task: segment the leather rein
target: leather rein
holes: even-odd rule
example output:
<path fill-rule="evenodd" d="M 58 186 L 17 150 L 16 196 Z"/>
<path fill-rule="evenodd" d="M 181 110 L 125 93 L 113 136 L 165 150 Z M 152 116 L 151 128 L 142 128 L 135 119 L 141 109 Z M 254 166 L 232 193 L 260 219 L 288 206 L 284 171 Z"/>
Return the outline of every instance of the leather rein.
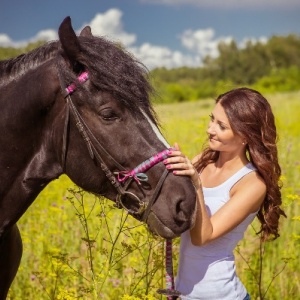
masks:
<path fill-rule="evenodd" d="M 127 190 L 132 182 L 132 181 L 136 181 L 140 187 L 140 181 L 147 181 L 147 175 L 141 172 L 144 172 L 167 157 L 169 149 L 167 149 L 153 156 L 130 171 L 127 170 L 116 161 L 105 149 L 91 131 L 74 104 L 70 95 L 76 91 L 76 86 L 74 82 L 66 87 L 60 76 L 59 77 L 61 86 L 64 97 L 66 101 L 66 116 L 64 126 L 62 152 L 62 165 L 65 171 L 68 137 L 68 128 L 70 120 L 70 115 L 74 116 L 76 126 L 86 145 L 90 156 L 92 160 L 95 160 L 99 163 L 102 170 L 110 182 L 117 191 L 117 195 L 115 203 L 116 207 L 125 209 L 130 214 L 139 220 L 146 222 L 152 207 L 156 200 L 161 190 L 163 184 L 168 174 L 168 169 L 164 170 L 157 184 L 153 194 L 149 201 L 143 201 L 135 194 Z M 138 203 L 138 207 L 137 211 L 126 207 L 124 203 L 125 198 L 133 200 Z M 89 78 L 88 72 L 83 72 L 78 78 L 79 83 L 85 83 Z M 107 165 L 103 158 L 104 157 L 109 161 L 120 171 L 116 172 L 112 172 Z"/>

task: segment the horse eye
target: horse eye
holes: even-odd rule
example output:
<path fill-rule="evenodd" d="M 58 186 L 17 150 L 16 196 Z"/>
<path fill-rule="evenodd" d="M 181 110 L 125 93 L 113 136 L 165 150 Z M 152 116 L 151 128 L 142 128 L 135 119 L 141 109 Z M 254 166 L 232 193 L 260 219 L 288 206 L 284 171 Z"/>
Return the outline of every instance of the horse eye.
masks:
<path fill-rule="evenodd" d="M 117 114 L 110 108 L 106 108 L 100 111 L 100 116 L 101 116 L 103 120 L 109 121 L 114 120 L 118 118 Z"/>

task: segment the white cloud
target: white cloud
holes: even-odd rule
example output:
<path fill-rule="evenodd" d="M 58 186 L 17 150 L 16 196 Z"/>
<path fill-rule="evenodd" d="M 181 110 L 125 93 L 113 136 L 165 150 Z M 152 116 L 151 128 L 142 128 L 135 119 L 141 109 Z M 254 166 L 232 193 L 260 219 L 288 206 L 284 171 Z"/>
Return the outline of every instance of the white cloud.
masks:
<path fill-rule="evenodd" d="M 97 36 L 105 36 L 117 41 L 120 41 L 125 47 L 132 45 L 136 40 L 136 34 L 130 34 L 124 31 L 122 22 L 121 18 L 123 13 L 118 9 L 113 8 L 102 14 L 98 14 L 92 19 L 90 23 L 85 25 L 91 25 L 92 33 Z"/>
<path fill-rule="evenodd" d="M 186 30 L 181 36 L 181 41 L 184 46 L 191 51 L 197 54 L 203 58 L 208 55 L 212 57 L 217 57 L 219 53 L 218 52 L 218 45 L 221 41 L 225 43 L 229 43 L 234 39 L 230 36 L 226 37 L 213 38 L 215 37 L 215 31 L 211 28 L 206 29 L 201 29 L 193 31 L 191 30 Z"/>
<path fill-rule="evenodd" d="M 0 46 L 7 47 L 11 45 L 12 45 L 13 42 L 8 35 L 4 34 L 0 34 Z"/>
<path fill-rule="evenodd" d="M 46 29 L 48 30 L 42 30 L 37 33 L 31 40 L 30 38 L 30 42 L 35 42 L 41 40 L 46 41 L 50 41 L 57 40 L 58 38 L 58 36 L 57 31 L 50 29 Z"/>
<path fill-rule="evenodd" d="M 140 2 L 145 3 L 158 4 L 162 4 L 174 6 L 178 6 L 185 5 L 201 7 L 207 7 L 225 9 L 248 8 L 276 8 L 291 9 L 300 7 L 300 0 L 284 0 L 286 1 L 278 0 L 140 0 Z"/>
<path fill-rule="evenodd" d="M 13 41 L 10 37 L 5 34 L 0 34 L 0 47 L 20 47 L 25 46 L 29 43 L 33 43 L 39 41 L 44 41 L 49 42 L 47 41 L 57 40 L 58 36 L 56 31 L 51 29 L 47 29 L 49 30 L 42 30 L 37 33 L 34 37 L 30 38 L 27 40 Z"/>
<path fill-rule="evenodd" d="M 13 41 L 8 35 L 0 33 L 0 47 L 13 47 L 17 48 L 19 47 L 26 46 L 28 44 L 29 40 L 25 41 Z"/>
<path fill-rule="evenodd" d="M 193 67 L 202 65 L 201 64 L 200 56 L 199 58 L 197 55 L 191 56 L 193 55 L 185 55 L 178 51 L 173 51 L 166 47 L 152 45 L 147 42 L 139 47 L 132 47 L 128 49 L 136 57 L 149 69 L 152 69 L 157 67 L 161 67 L 172 68 L 184 66 L 189 66 Z"/>

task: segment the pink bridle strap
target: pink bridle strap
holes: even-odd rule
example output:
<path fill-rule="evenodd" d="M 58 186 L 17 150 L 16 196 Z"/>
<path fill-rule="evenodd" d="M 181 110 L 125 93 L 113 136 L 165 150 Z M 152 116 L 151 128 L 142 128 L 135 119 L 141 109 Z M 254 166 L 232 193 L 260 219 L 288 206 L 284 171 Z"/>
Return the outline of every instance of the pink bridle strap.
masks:
<path fill-rule="evenodd" d="M 88 72 L 86 71 L 82 73 L 78 76 L 78 80 L 81 84 L 82 83 L 86 82 L 89 78 Z M 66 87 L 65 92 L 66 90 L 65 96 L 72 94 L 76 89 L 77 88 L 75 84 L 76 83 L 72 83 L 72 84 Z"/>
<path fill-rule="evenodd" d="M 175 289 L 174 276 L 173 272 L 172 251 L 172 241 L 171 239 L 167 239 L 165 243 L 166 254 L 165 257 L 166 277 L 166 289 L 158 289 L 157 291 L 158 293 L 166 296 L 168 300 L 179 299 L 177 298 L 181 295 L 180 291 L 176 290 Z"/>
<path fill-rule="evenodd" d="M 139 184 L 141 184 L 140 181 L 147 181 L 148 177 L 144 172 L 151 168 L 153 166 L 162 161 L 168 157 L 168 155 L 172 149 L 170 148 L 171 149 L 166 149 L 156 154 L 140 164 L 132 170 L 130 171 L 123 171 L 115 172 L 116 175 L 119 182 L 125 182 L 128 178 L 132 178 Z"/>

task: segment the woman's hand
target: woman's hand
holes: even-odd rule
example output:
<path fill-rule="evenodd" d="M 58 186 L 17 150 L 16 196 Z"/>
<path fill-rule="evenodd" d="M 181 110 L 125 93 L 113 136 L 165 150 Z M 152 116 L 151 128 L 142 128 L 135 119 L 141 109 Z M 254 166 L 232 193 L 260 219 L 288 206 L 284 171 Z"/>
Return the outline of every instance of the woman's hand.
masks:
<path fill-rule="evenodd" d="M 201 183 L 200 178 L 198 173 L 189 159 L 181 152 L 179 147 L 177 143 L 176 142 L 172 150 L 171 150 L 168 156 L 170 156 L 168 158 L 164 160 L 164 164 L 165 164 L 167 169 L 173 172 L 174 175 L 188 176 L 191 177 L 192 182 L 196 189 L 201 187 Z"/>
<path fill-rule="evenodd" d="M 205 206 L 202 188 L 200 177 L 197 171 L 190 160 L 181 152 L 179 147 L 177 143 L 176 143 L 166 159 L 164 161 L 168 170 L 172 171 L 174 175 L 185 176 L 189 176 L 191 179 L 196 191 L 197 197 L 197 207 L 195 216 L 196 218 L 194 227 L 190 231 L 191 236 L 191 240 L 193 244 L 198 246 L 203 245 L 210 241 L 212 236 L 213 228 Z"/>

